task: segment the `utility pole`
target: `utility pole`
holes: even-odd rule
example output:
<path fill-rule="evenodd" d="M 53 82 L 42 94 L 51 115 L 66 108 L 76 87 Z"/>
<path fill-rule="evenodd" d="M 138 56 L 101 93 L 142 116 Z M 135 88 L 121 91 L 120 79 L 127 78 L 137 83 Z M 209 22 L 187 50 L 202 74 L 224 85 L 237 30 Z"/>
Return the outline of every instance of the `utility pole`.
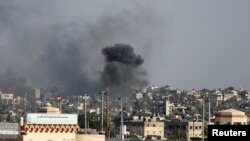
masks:
<path fill-rule="evenodd" d="M 202 109 L 203 113 L 202 116 L 203 114 L 202 119 L 203 117 L 202 122 L 202 141 L 204 141 L 204 128 L 205 124 L 204 126 L 205 114 L 205 100 L 206 96 L 204 94 L 203 99 L 203 111 Z"/>
<path fill-rule="evenodd" d="M 105 92 L 99 92 L 99 95 L 100 93 L 102 98 L 101 99 L 101 131 L 103 131 L 103 124 L 104 118 L 103 120 L 104 115 L 103 117 L 104 113 L 103 110 L 104 112 L 103 108 L 104 110 L 104 96 Z"/>
<path fill-rule="evenodd" d="M 212 123 L 211 122 L 211 114 L 210 116 L 211 112 L 211 105 L 210 96 L 210 92 L 208 97 L 209 99 L 208 98 L 209 101 L 208 102 L 209 106 L 208 104 L 209 109 L 208 113 L 209 111 L 208 116 L 209 116 L 208 119 L 208 124 Z"/>
<path fill-rule="evenodd" d="M 24 114 L 26 114 L 26 102 L 27 96 L 27 92 L 25 93 L 24 106 Z"/>
<path fill-rule="evenodd" d="M 59 100 L 59 111 L 62 112 L 61 107 L 61 100 Z M 79 114 L 79 113 L 78 112 L 78 114 Z"/>
<path fill-rule="evenodd" d="M 110 105 L 109 100 L 109 93 L 107 89 L 106 94 L 106 132 L 105 133 L 107 138 L 111 137 L 110 136 L 110 123 L 109 110 L 110 106 L 109 103 Z"/>
<path fill-rule="evenodd" d="M 83 96 L 84 100 L 84 105 L 85 107 L 84 106 L 85 116 L 85 134 L 87 134 L 87 105 L 86 100 L 88 95 L 84 94 L 84 98 Z"/>
<path fill-rule="evenodd" d="M 123 126 L 123 103 L 122 98 L 119 98 L 119 99 L 121 103 L 120 102 L 121 106 L 121 126 L 120 130 L 122 131 L 120 131 L 121 137 L 121 141 L 124 141 L 124 137 Z"/>

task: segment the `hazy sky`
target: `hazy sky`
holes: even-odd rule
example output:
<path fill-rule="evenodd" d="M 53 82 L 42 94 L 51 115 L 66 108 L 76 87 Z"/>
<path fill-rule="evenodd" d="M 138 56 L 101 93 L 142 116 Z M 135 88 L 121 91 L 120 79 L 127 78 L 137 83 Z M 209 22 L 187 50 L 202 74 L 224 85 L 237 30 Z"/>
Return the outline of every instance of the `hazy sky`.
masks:
<path fill-rule="evenodd" d="M 248 60 L 248 55 L 250 51 L 250 15 L 249 17 L 250 9 L 250 1 L 244 0 L 237 1 L 233 0 L 211 0 L 207 1 L 192 0 L 188 1 L 167 1 L 165 5 L 166 12 L 173 17 L 173 21 L 171 29 L 172 42 L 166 46 L 168 49 L 165 58 L 166 62 L 159 73 L 165 73 L 163 81 L 160 77 L 155 75 L 153 80 L 161 80 L 156 82 L 170 83 L 175 86 L 183 88 L 223 88 L 229 86 L 241 87 L 246 88 L 250 88 L 250 63 Z"/>
<path fill-rule="evenodd" d="M 23 75 L 30 79 L 30 84 L 39 85 L 39 80 L 46 84 L 48 80 L 41 80 L 48 74 L 54 72 L 48 72 L 44 69 L 39 69 L 38 73 L 31 72 L 32 76 L 27 72 L 38 62 L 41 62 L 41 58 L 47 58 L 44 55 L 53 39 L 57 42 L 52 44 L 61 46 L 65 49 L 65 45 L 74 41 L 78 43 L 74 46 L 81 46 L 80 55 L 80 59 L 84 59 L 84 79 L 90 79 L 91 82 L 96 80 L 98 76 L 94 73 L 100 71 L 103 67 L 103 58 L 100 51 L 103 47 L 112 45 L 116 43 L 124 43 L 129 44 L 135 48 L 135 52 L 141 55 L 145 60 L 144 67 L 148 73 L 148 78 L 151 84 L 162 86 L 167 85 L 183 89 L 220 88 L 224 88 L 228 86 L 241 87 L 250 89 L 250 61 L 248 61 L 250 49 L 250 0 L 209 0 L 205 1 L 195 0 L 131 0 L 124 1 L 110 0 L 95 1 L 87 0 L 78 0 L 74 1 L 62 0 L 53 1 L 47 0 L 38 1 L 28 0 L 23 1 L 19 0 L 14 1 L 4 0 L 0 2 L 0 58 L 1 72 L 10 67 L 18 71 Z M 38 74 L 42 74 L 40 77 L 34 76 Z M 55 80 L 49 80 L 51 83 Z"/>

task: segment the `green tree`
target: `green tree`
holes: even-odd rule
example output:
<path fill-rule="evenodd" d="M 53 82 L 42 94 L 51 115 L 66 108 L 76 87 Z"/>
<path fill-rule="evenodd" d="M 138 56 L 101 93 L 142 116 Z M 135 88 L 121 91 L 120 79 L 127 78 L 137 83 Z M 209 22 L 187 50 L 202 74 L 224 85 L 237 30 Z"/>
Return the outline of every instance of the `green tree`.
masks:
<path fill-rule="evenodd" d="M 13 119 L 11 115 L 9 113 L 6 119 L 6 122 L 13 122 Z"/>
<path fill-rule="evenodd" d="M 129 135 L 130 141 L 142 141 L 142 139 L 141 139 L 132 132 L 131 133 L 130 137 Z"/>
<path fill-rule="evenodd" d="M 101 127 L 100 124 L 100 116 L 98 114 L 94 113 L 87 113 L 87 124 L 89 125 L 86 125 L 90 127 L 89 128 L 95 129 L 99 131 Z M 85 116 L 84 114 L 80 114 L 79 116 L 78 114 L 78 121 L 79 125 L 81 128 L 85 128 Z"/>

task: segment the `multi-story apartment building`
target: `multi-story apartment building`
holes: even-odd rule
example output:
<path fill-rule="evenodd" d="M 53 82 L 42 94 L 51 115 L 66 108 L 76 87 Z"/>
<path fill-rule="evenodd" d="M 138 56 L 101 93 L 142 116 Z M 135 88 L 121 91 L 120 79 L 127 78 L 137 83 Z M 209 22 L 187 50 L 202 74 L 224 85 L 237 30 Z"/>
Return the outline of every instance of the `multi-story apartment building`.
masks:
<path fill-rule="evenodd" d="M 145 121 L 144 124 L 144 137 L 151 137 L 149 136 L 155 137 L 159 139 L 163 139 L 164 137 L 164 122 L 158 121 Z"/>
<path fill-rule="evenodd" d="M 166 126 L 165 131 L 167 139 L 172 140 L 179 140 L 177 139 L 184 141 L 189 141 L 195 138 L 202 138 L 202 122 L 195 121 L 181 120 L 171 120 L 166 122 Z"/>
<path fill-rule="evenodd" d="M 166 116 L 170 116 L 172 113 L 174 108 L 174 104 L 172 103 L 168 100 L 166 100 L 165 103 L 165 114 Z"/>
<path fill-rule="evenodd" d="M 13 101 L 14 95 L 13 94 L 9 94 L 3 93 L 0 91 L 0 103 L 3 104 L 11 104 Z"/>
<path fill-rule="evenodd" d="M 215 113 L 215 124 L 219 124 L 219 125 L 223 124 L 238 125 L 246 125 L 248 121 L 248 117 L 247 116 L 244 112 L 233 109 L 229 109 L 225 110 L 219 111 Z"/>

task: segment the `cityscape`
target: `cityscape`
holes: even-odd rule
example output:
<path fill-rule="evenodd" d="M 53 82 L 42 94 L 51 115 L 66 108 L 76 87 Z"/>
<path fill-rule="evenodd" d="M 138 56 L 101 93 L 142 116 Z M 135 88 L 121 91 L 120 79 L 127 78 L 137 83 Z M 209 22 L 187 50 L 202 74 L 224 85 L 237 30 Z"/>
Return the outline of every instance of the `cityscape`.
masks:
<path fill-rule="evenodd" d="M 81 138 L 95 140 L 121 140 L 121 136 L 125 140 L 199 140 L 206 139 L 207 135 L 207 125 L 219 124 L 242 125 L 249 124 L 250 106 L 250 91 L 240 88 L 229 87 L 224 89 L 218 89 L 210 90 L 206 89 L 198 90 L 182 90 L 168 85 L 161 87 L 153 85 L 139 90 L 135 90 L 133 94 L 129 97 L 123 97 L 110 100 L 109 95 L 110 92 L 105 90 L 92 94 L 86 94 L 71 96 L 61 96 L 57 92 L 53 91 L 36 88 L 30 88 L 29 92 L 22 96 L 18 96 L 11 93 L 0 93 L 1 114 L 0 119 L 2 127 L 8 126 L 10 133 L 17 133 L 11 138 L 18 138 L 22 136 L 23 140 L 29 140 L 43 135 L 49 132 L 48 136 L 53 133 L 54 138 L 58 138 L 61 134 L 55 135 L 58 133 L 63 133 L 62 140 L 66 138 L 72 140 L 77 140 Z M 1 133 L 4 133 L 4 129 L 0 128 Z M 230 115 L 225 117 L 224 115 Z"/>
<path fill-rule="evenodd" d="M 0 141 L 200 141 L 223 140 L 250 140 L 250 62 L 248 58 L 250 50 L 250 16 L 250 1 L 240 1 L 228 0 L 212 1 L 182 0 L 178 1 L 170 0 L 128 0 L 124 1 L 110 0 L 95 1 L 85 0 L 72 1 L 66 0 L 42 0 L 38 1 L 30 0 L 0 0 Z"/>

